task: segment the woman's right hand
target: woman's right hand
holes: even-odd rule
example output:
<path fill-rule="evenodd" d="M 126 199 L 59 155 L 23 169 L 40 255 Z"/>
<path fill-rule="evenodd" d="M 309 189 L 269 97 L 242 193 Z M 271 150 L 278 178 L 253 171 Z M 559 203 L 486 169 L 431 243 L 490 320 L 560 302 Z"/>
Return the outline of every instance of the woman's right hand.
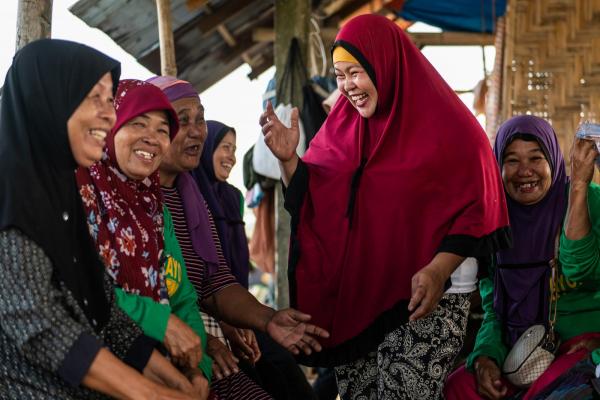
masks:
<path fill-rule="evenodd" d="M 298 119 L 299 117 L 299 112 L 297 108 L 292 109 L 291 122 L 291 127 L 289 128 L 284 125 L 275 114 L 271 103 L 269 100 L 266 110 L 261 116 L 259 122 L 262 128 L 265 142 L 273 154 L 283 163 L 290 161 L 298 157 L 296 151 L 299 141 L 300 135 Z"/>
<path fill-rule="evenodd" d="M 507 393 L 507 387 L 501 382 L 501 372 L 495 361 L 485 356 L 480 356 L 475 360 L 474 367 L 478 393 L 486 398 L 494 400 L 502 399 Z"/>
<path fill-rule="evenodd" d="M 575 138 L 571 151 L 571 184 L 573 185 L 582 184 L 587 187 L 587 186 L 592 180 L 594 172 L 594 163 L 598 153 L 595 142 L 590 140 Z"/>
<path fill-rule="evenodd" d="M 223 344 L 219 338 L 207 334 L 208 339 L 207 346 L 207 353 L 214 361 L 212 366 L 214 378 L 218 380 L 239 372 L 239 366 L 238 368 L 239 359 L 234 356 L 234 355 L 225 344 Z"/>
<path fill-rule="evenodd" d="M 165 346 L 176 364 L 183 367 L 192 368 L 196 368 L 202 357 L 202 345 L 200 337 L 184 322 L 172 313 L 168 321 L 164 341 Z"/>

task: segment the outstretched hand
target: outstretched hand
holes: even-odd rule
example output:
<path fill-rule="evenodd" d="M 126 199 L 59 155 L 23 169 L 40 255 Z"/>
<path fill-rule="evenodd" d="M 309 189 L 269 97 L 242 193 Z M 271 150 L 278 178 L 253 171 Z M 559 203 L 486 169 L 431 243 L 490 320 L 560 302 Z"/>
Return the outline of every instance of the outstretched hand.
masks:
<path fill-rule="evenodd" d="M 294 309 L 288 308 L 274 313 L 267 325 L 267 333 L 279 344 L 294 354 L 299 354 L 301 351 L 308 355 L 315 351 L 320 351 L 322 348 L 317 338 L 329 338 L 329 333 L 323 329 L 307 322 L 311 319 L 310 315 L 302 313 Z"/>
<path fill-rule="evenodd" d="M 290 161 L 296 156 L 296 149 L 298 145 L 300 136 L 299 124 L 298 120 L 299 116 L 299 112 L 297 108 L 292 109 L 291 122 L 291 127 L 286 127 L 278 118 L 273 109 L 271 102 L 269 100 L 265 111 L 261 116 L 259 122 L 262 128 L 265 142 L 267 146 L 275 156 L 283 163 Z"/>

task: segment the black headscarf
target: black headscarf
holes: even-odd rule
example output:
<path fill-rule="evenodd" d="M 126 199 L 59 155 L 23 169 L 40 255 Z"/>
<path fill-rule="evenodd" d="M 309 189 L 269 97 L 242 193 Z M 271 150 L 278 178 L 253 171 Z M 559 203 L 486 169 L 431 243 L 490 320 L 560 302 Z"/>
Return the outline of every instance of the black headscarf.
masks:
<path fill-rule="evenodd" d="M 75 180 L 76 163 L 71 151 L 67 129 L 67 121 L 101 77 L 108 72 L 112 74 L 114 94 L 120 77 L 120 63 L 89 47 L 68 41 L 45 39 L 28 44 L 15 55 L 4 84 L 0 108 L 0 231 L 15 226 L 42 248 L 54 265 L 54 282 L 62 281 L 74 295 L 92 324 L 99 330 L 108 321 L 109 309 L 103 286 L 104 268 L 91 242 Z"/>
<path fill-rule="evenodd" d="M 241 213 L 241 203 L 242 195 L 240 191 L 229 183 L 219 181 L 215 174 L 213 162 L 213 155 L 222 140 L 229 131 L 235 133 L 234 129 L 220 122 L 208 120 L 207 125 L 208 133 L 204 146 L 200 164 L 192 173 L 207 203 L 215 221 L 224 256 L 231 271 L 240 285 L 248 289 L 248 279 L 250 262 L 248 244 L 245 232 L 244 223 Z"/>

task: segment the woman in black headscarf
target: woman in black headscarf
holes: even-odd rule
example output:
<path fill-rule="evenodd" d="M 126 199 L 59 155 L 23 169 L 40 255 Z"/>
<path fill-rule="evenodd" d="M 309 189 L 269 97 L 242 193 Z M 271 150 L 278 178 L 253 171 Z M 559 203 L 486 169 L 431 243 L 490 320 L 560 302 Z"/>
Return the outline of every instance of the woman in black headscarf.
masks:
<path fill-rule="evenodd" d="M 155 383 L 141 375 L 138 370 L 157 380 L 184 389 L 186 380 L 154 349 L 155 343 L 144 335 L 130 319 L 114 305 L 113 289 L 89 237 L 74 174 L 77 165 L 87 167 L 100 159 L 105 137 L 116 120 L 112 100 L 120 74 L 120 63 L 84 45 L 58 40 L 40 40 L 25 47 L 16 54 L 6 77 L 0 108 L 0 259 L 0 398 L 34 399 L 64 399 L 103 398 L 101 393 L 120 398 L 154 398 L 185 399 L 189 396 Z"/>

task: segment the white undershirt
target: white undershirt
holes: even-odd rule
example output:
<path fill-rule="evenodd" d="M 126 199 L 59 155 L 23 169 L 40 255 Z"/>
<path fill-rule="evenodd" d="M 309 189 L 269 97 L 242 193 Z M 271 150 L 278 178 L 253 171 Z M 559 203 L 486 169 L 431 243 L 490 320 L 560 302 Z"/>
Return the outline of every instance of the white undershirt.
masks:
<path fill-rule="evenodd" d="M 452 274 L 451 277 L 452 286 L 445 293 L 471 293 L 477 289 L 477 279 L 478 265 L 476 259 L 472 257 L 469 257 L 464 260 Z"/>

